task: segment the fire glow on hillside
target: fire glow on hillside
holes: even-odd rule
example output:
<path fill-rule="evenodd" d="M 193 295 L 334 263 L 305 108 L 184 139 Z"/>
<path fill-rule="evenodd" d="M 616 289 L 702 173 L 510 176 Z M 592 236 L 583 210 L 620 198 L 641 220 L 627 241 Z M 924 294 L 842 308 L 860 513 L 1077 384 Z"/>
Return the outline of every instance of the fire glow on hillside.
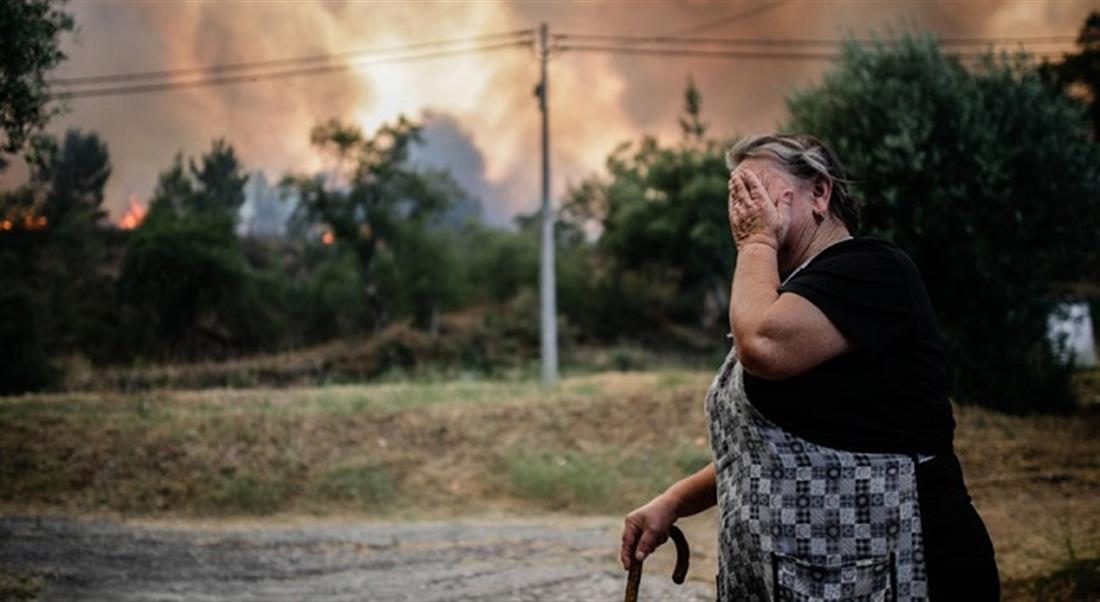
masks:
<path fill-rule="evenodd" d="M 127 230 L 136 228 L 142 222 L 146 215 L 147 209 L 143 203 L 139 200 L 136 194 L 131 194 L 128 200 L 128 205 L 124 214 L 120 219 L 118 223 L 119 227 Z"/>

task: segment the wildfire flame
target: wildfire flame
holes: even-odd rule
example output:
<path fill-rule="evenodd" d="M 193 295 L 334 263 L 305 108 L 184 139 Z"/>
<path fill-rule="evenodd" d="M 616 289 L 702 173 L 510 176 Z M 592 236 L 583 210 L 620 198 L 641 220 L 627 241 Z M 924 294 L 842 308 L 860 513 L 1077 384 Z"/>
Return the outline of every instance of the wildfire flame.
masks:
<path fill-rule="evenodd" d="M 37 230 L 44 229 L 48 223 L 46 216 L 39 216 L 31 214 L 22 215 L 0 220 L 0 231 L 10 231 L 15 229 L 28 230 Z"/>
<path fill-rule="evenodd" d="M 141 203 L 136 194 L 132 194 L 128 200 L 128 207 L 125 213 L 121 218 L 119 222 L 119 227 L 127 230 L 136 228 L 142 222 L 145 217 L 148 209 Z"/>
<path fill-rule="evenodd" d="M 330 245 L 334 242 L 335 238 L 333 232 L 330 230 L 324 232 L 321 238 L 323 244 Z"/>

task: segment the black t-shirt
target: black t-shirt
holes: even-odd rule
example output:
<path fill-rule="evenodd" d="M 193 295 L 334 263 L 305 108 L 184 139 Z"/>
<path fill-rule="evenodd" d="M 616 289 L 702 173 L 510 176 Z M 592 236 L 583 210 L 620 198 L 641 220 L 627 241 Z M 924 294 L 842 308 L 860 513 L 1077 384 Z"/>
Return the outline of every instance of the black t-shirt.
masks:
<path fill-rule="evenodd" d="M 914 263 L 902 249 L 886 239 L 867 236 L 842 241 L 827 247 L 777 289 L 781 293 L 800 294 L 819 308 L 839 330 L 857 343 L 856 348 L 788 379 L 769 381 L 745 372 L 744 385 L 748 399 L 767 418 L 800 437 L 827 446 L 851 451 L 937 454 L 951 452 L 955 423 L 947 396 L 943 343 L 924 284 Z"/>

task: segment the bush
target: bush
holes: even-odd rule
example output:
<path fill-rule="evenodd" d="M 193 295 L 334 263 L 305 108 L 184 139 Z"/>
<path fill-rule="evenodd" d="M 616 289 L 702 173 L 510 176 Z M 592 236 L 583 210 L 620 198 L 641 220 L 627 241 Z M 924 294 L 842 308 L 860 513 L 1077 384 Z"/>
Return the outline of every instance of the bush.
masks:
<path fill-rule="evenodd" d="M 46 356 L 40 328 L 40 312 L 32 292 L 18 283 L 0 279 L 0 341 L 4 342 L 0 347 L 0 395 L 10 394 L 39 389 L 51 383 L 58 376 Z"/>

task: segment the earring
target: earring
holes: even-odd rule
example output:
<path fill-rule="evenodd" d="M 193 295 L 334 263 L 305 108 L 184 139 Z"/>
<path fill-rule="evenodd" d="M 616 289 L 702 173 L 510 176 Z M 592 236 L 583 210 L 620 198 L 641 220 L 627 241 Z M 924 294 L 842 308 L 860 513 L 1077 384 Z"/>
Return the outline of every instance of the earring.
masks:
<path fill-rule="evenodd" d="M 823 214 L 813 210 L 812 214 L 815 221 L 819 226 L 823 221 L 824 221 L 825 217 Z"/>

